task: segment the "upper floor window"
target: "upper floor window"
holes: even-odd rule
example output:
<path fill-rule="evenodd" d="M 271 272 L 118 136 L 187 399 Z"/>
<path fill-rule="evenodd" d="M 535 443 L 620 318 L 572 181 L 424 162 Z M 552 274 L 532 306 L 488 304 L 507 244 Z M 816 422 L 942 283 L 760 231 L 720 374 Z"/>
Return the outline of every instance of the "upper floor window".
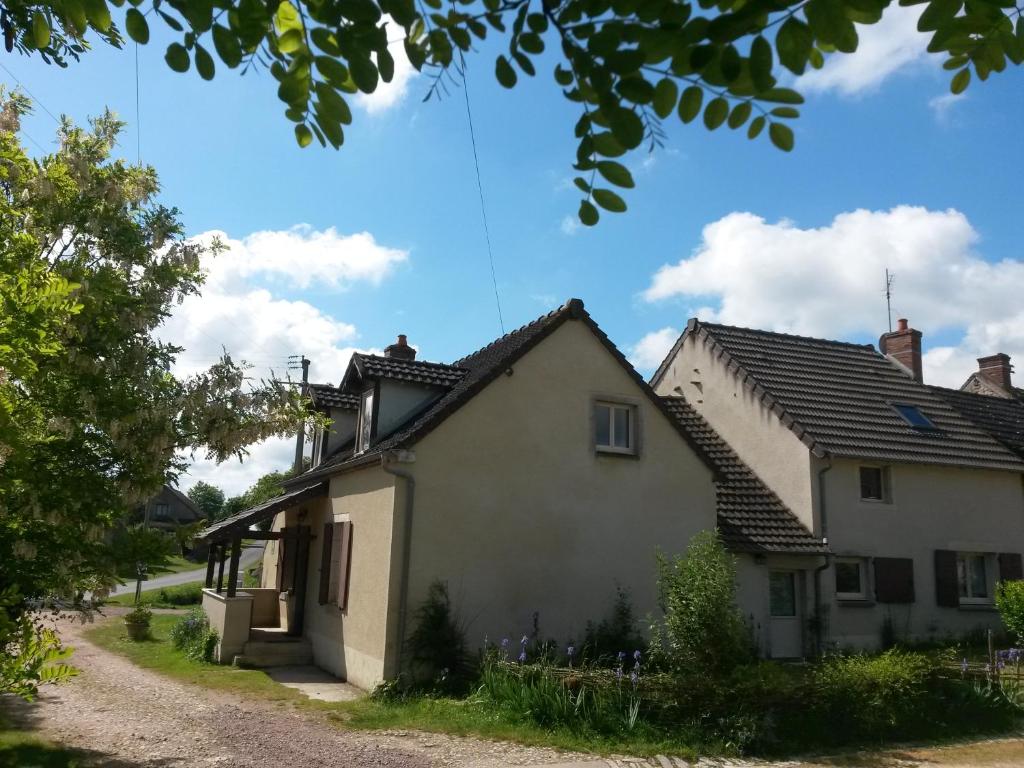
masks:
<path fill-rule="evenodd" d="M 957 556 L 957 576 L 960 599 L 961 603 L 986 603 L 991 602 L 988 574 L 987 556 L 979 553 L 967 553 L 959 552 Z"/>
<path fill-rule="evenodd" d="M 374 401 L 374 389 L 369 389 L 362 393 L 357 436 L 356 452 L 363 452 L 369 448 L 372 436 Z"/>
<path fill-rule="evenodd" d="M 156 503 L 154 506 L 153 515 L 156 520 L 166 520 L 170 518 L 170 509 L 168 503 Z"/>
<path fill-rule="evenodd" d="M 891 407 L 911 426 L 918 429 L 926 429 L 933 430 L 937 429 L 933 423 L 915 406 L 906 404 L 894 403 Z"/>
<path fill-rule="evenodd" d="M 593 407 L 594 435 L 596 449 L 600 452 L 636 454 L 636 410 L 635 406 L 620 403 L 596 402 Z"/>
<path fill-rule="evenodd" d="M 871 466 L 861 466 L 859 470 L 860 488 L 860 498 L 864 501 L 880 502 L 884 503 L 890 501 L 890 492 L 889 471 L 887 467 Z"/>

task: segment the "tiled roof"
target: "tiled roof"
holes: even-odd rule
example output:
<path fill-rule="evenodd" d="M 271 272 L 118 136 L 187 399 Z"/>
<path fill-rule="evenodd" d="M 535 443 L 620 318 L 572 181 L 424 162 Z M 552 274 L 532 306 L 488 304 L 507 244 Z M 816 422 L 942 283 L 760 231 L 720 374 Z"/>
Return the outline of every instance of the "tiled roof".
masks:
<path fill-rule="evenodd" d="M 401 359 L 358 353 L 353 353 L 352 363 L 360 376 L 372 378 L 387 378 L 429 385 L 449 387 L 453 385 L 463 378 L 466 372 L 453 366 L 439 363 Z M 342 382 L 343 388 L 346 382 Z"/>
<path fill-rule="evenodd" d="M 323 407 L 338 408 L 349 410 L 359 410 L 359 396 L 354 394 L 344 392 L 340 389 L 328 384 L 308 384 L 307 388 L 310 393 L 315 405 Z"/>
<path fill-rule="evenodd" d="M 712 346 L 724 365 L 743 379 L 748 387 L 817 455 L 956 466 L 966 466 L 1024 471 L 1024 462 L 930 388 L 914 380 L 908 373 L 870 346 L 699 322 L 691 319 L 684 336 L 696 334 Z M 937 429 L 912 428 L 893 408 L 892 404 L 914 405 Z"/>
<path fill-rule="evenodd" d="M 286 492 L 263 503 L 216 522 L 201 531 L 197 538 L 201 540 L 222 540 L 244 535 L 253 524 L 272 518 L 279 511 L 306 500 L 327 495 L 327 482 L 307 482 L 286 490 Z"/>
<path fill-rule="evenodd" d="M 949 402 L 964 415 L 978 426 L 990 434 L 1019 456 L 1024 457 L 1024 392 L 1014 389 L 1018 397 L 1010 398 L 986 395 L 959 390 L 936 387 L 930 388 Z"/>
<path fill-rule="evenodd" d="M 581 300 L 571 299 L 561 307 L 503 336 L 486 346 L 446 367 L 450 370 L 460 371 L 461 375 L 442 396 L 426 405 L 423 411 L 413 416 L 405 427 L 388 436 L 363 454 L 353 457 L 344 453 L 329 458 L 316 468 L 290 481 L 296 483 L 310 476 L 328 474 L 344 467 L 353 467 L 378 461 L 382 452 L 408 447 L 423 437 L 496 378 L 509 369 L 513 363 L 567 320 L 573 319 L 585 322 L 597 337 L 625 368 L 640 388 L 646 392 L 656 406 L 662 409 L 694 451 L 712 468 L 711 460 L 703 454 L 703 450 L 668 411 L 666 406 L 597 325 L 586 311 Z"/>
<path fill-rule="evenodd" d="M 683 397 L 665 397 L 664 401 L 673 415 L 704 449 L 717 468 L 716 494 L 719 531 L 727 547 L 732 551 L 745 552 L 820 554 L 827 551 L 826 546 L 810 532 L 788 508 L 757 476 L 722 439 L 699 413 Z"/>

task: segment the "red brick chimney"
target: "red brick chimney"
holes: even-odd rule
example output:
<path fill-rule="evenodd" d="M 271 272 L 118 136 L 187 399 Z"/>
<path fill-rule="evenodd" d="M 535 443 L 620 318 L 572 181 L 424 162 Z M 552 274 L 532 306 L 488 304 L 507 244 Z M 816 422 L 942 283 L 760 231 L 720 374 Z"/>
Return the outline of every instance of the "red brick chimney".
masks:
<path fill-rule="evenodd" d="M 384 357 L 410 361 L 416 360 L 416 350 L 407 344 L 407 338 L 405 334 L 399 334 L 397 338 L 397 342 L 386 347 L 384 351 Z"/>
<path fill-rule="evenodd" d="M 902 318 L 898 320 L 897 330 L 882 335 L 879 340 L 879 350 L 888 357 L 901 364 L 911 372 L 915 380 L 919 382 L 923 381 L 922 368 L 921 341 L 922 332 L 908 327 L 908 319 Z"/>
<path fill-rule="evenodd" d="M 1012 388 L 1011 376 L 1012 372 L 1011 358 L 1002 352 L 986 357 L 978 358 L 979 370 L 979 375 L 988 381 L 1008 391 Z"/>

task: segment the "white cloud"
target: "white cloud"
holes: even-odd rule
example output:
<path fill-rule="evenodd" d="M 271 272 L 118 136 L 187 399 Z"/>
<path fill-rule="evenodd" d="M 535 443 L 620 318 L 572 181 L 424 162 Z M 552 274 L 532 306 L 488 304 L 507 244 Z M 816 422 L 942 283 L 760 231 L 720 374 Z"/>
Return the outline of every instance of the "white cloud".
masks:
<path fill-rule="evenodd" d="M 942 330 L 963 337 L 955 346 L 932 349 L 924 356 L 927 382 L 958 386 L 975 367 L 973 358 L 1002 351 L 1024 362 L 1024 314 L 1019 297 L 1024 294 L 1024 262 L 1018 260 L 986 261 L 974 252 L 979 237 L 965 216 L 956 210 L 932 211 L 920 207 L 900 206 L 888 211 L 859 210 L 838 215 L 828 226 L 806 230 L 787 220 L 771 223 L 750 213 L 732 213 L 704 228 L 701 243 L 690 257 L 658 269 L 643 297 L 650 302 L 676 297 L 717 302 L 717 309 L 702 314 L 705 319 L 745 326 L 831 338 L 876 337 L 887 326 L 883 276 L 887 268 L 895 274 L 893 306 L 895 316 L 909 318 L 913 326 L 924 332 L 924 344 Z"/>
<path fill-rule="evenodd" d="M 560 224 L 560 229 L 562 233 L 568 236 L 572 236 L 577 233 L 581 226 L 578 217 L 575 215 L 566 215 L 562 220 Z"/>
<path fill-rule="evenodd" d="M 928 104 L 929 108 L 933 110 L 937 119 L 940 123 L 948 120 L 950 116 L 950 111 L 955 104 L 966 98 L 966 93 L 955 94 L 951 93 L 945 93 L 929 100 Z"/>
<path fill-rule="evenodd" d="M 206 369 L 225 349 L 236 359 L 243 359 L 253 364 L 250 374 L 254 379 L 288 376 L 288 356 L 302 354 L 311 360 L 310 379 L 338 384 L 359 337 L 356 327 L 325 312 L 306 301 L 280 298 L 264 285 L 284 284 L 301 290 L 314 285 L 343 291 L 355 284 L 377 285 L 408 257 L 407 252 L 380 246 L 368 232 L 342 236 L 333 229 L 318 232 L 304 226 L 289 230 L 258 232 L 236 241 L 221 232 L 206 232 L 195 238 L 207 242 L 218 236 L 228 249 L 203 261 L 208 277 L 200 295 L 187 297 L 160 328 L 160 338 L 185 348 L 175 365 L 175 373 L 184 376 Z M 242 464 L 235 460 L 219 465 L 198 456 L 188 475 L 180 482 L 184 489 L 202 479 L 222 487 L 229 496 L 240 493 L 266 472 L 288 468 L 293 460 L 293 440 L 272 440 L 250 448 L 250 455 Z"/>
<path fill-rule="evenodd" d="M 650 332 L 640 339 L 629 351 L 628 357 L 631 363 L 639 370 L 643 372 L 650 372 L 657 368 L 667 355 L 680 333 L 678 329 L 671 327 L 665 327 L 656 331 Z"/>
<path fill-rule="evenodd" d="M 418 73 L 407 57 L 402 39 L 395 39 L 387 46 L 395 64 L 392 80 L 388 84 L 381 80 L 373 93 L 369 94 L 358 93 L 355 97 L 356 103 L 371 115 L 381 114 L 400 104 L 405 98 L 408 92 L 410 82 Z M 403 29 L 392 22 L 387 25 L 392 35 L 398 35 Z"/>
<path fill-rule="evenodd" d="M 930 57 L 927 51 L 929 34 L 917 31 L 917 21 L 925 6 L 904 6 L 892 5 L 885 10 L 882 20 L 873 25 L 856 25 L 860 43 L 853 54 L 836 53 L 827 57 L 824 67 L 819 70 L 810 70 L 796 80 L 797 88 L 808 93 L 834 91 L 848 96 L 875 89 L 891 76 L 910 67 L 924 64 Z"/>

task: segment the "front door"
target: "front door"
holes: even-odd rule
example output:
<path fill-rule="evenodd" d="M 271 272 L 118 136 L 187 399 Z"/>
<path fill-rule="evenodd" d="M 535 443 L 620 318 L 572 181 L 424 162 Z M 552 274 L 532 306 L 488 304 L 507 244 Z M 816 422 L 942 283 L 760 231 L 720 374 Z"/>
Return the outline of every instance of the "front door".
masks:
<path fill-rule="evenodd" d="M 769 629 L 769 653 L 772 658 L 798 658 L 803 656 L 801 624 L 798 595 L 798 580 L 796 571 L 769 571 L 769 606 L 770 610 Z"/>

